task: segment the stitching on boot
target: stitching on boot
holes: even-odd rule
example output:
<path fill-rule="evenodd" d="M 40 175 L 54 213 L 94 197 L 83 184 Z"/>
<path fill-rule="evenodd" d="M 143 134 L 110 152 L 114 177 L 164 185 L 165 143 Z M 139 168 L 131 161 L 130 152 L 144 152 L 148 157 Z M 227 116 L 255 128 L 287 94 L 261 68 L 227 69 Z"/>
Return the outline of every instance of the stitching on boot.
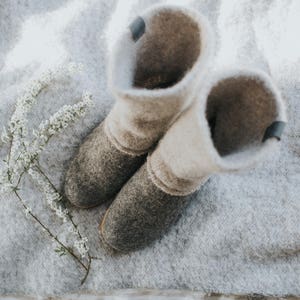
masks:
<path fill-rule="evenodd" d="M 123 146 L 117 140 L 112 134 L 108 124 L 106 123 L 107 119 L 105 119 L 104 124 L 104 131 L 108 138 L 111 143 L 121 152 L 131 156 L 141 156 L 148 152 L 148 150 L 133 150 Z"/>
<path fill-rule="evenodd" d="M 199 184 L 192 184 L 192 181 L 190 185 L 189 185 L 187 180 L 184 180 L 177 178 L 176 179 L 181 186 L 182 190 L 170 187 L 159 178 L 156 174 L 151 164 L 151 158 L 152 157 L 148 156 L 147 161 L 147 169 L 150 180 L 161 190 L 166 193 L 173 196 L 186 196 L 194 192 L 199 188 Z M 167 168 L 167 166 L 163 164 L 162 168 Z M 183 186 L 186 185 L 186 187 Z M 171 174 L 170 170 L 169 171 Z"/>

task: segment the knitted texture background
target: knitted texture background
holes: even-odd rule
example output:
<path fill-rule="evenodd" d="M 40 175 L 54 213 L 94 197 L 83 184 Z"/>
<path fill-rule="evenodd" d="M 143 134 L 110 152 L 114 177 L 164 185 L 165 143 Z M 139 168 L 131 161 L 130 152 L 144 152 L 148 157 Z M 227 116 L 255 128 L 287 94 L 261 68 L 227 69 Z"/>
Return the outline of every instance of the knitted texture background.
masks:
<path fill-rule="evenodd" d="M 91 252 L 103 259 L 93 263 L 90 275 L 85 284 L 81 287 L 82 270 L 68 256 L 60 257 L 54 252 L 55 246 L 47 236 L 26 217 L 13 196 L 0 196 L 0 294 L 29 294 L 49 295 L 75 292 L 80 289 L 90 292 L 124 288 L 159 288 L 194 289 L 202 292 L 284 294 L 300 294 L 300 201 L 300 120 L 300 46 L 298 37 L 300 2 L 296 0 L 215 0 L 174 0 L 167 3 L 190 5 L 207 16 L 215 31 L 217 40 L 215 62 L 215 67 L 221 69 L 225 66 L 238 67 L 245 65 L 261 68 L 273 77 L 287 103 L 289 122 L 284 135 L 280 152 L 251 171 L 246 171 L 240 174 L 220 175 L 211 178 L 194 197 L 180 220 L 167 235 L 150 247 L 128 255 L 112 256 L 103 249 L 98 233 L 98 226 L 105 212 L 104 206 L 88 210 L 75 210 L 71 212 L 90 242 Z M 106 58 L 123 26 L 148 6 L 164 1 L 138 0 L 119 1 L 73 0 L 24 1 L 10 0 L 1 0 L 0 9 L 0 127 L 6 124 L 13 110 L 14 103 L 28 81 L 45 68 L 69 60 L 81 62 L 85 65 L 88 76 L 83 79 L 56 83 L 42 93 L 40 102 L 32 115 L 32 124 L 36 124 L 64 104 L 75 103 L 82 90 L 87 88 L 93 93 L 96 104 L 92 111 L 74 127 L 68 129 L 65 135 L 53 140 L 43 154 L 41 164 L 55 184 L 62 187 L 66 168 L 77 147 L 88 133 L 107 116 L 115 100 L 107 91 Z M 29 180 L 21 195 L 31 203 L 31 207 L 55 230 L 68 233 L 62 225 L 43 208 L 40 194 Z"/>

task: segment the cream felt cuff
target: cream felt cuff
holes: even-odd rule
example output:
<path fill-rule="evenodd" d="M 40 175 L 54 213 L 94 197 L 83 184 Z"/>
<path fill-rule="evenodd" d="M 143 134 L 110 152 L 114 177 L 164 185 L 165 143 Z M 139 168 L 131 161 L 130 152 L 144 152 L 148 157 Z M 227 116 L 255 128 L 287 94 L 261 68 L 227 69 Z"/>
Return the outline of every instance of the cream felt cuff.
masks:
<path fill-rule="evenodd" d="M 110 58 L 109 69 L 109 86 L 116 99 L 116 103 L 105 121 L 105 131 L 112 143 L 121 151 L 134 155 L 139 155 L 145 153 L 155 144 L 181 112 L 188 108 L 193 100 L 193 94 L 202 83 L 206 77 L 211 56 L 213 52 L 213 39 L 211 29 L 205 18 L 194 11 L 183 7 L 161 5 L 153 7 L 142 14 L 138 21 L 144 26 L 138 34 L 137 41 L 133 36 L 133 32 L 127 28 L 120 37 Z"/>
<path fill-rule="evenodd" d="M 283 124 L 286 120 L 285 108 L 279 92 L 268 76 L 260 71 L 247 69 L 243 70 L 230 70 L 216 74 L 200 89 L 193 106 L 181 115 L 169 129 L 154 151 L 148 158 L 148 173 L 153 182 L 163 191 L 172 195 L 187 195 L 194 191 L 213 173 L 237 171 L 252 166 L 268 155 L 278 144 L 279 137 L 265 136 L 266 131 L 270 132 L 269 128 Z"/>

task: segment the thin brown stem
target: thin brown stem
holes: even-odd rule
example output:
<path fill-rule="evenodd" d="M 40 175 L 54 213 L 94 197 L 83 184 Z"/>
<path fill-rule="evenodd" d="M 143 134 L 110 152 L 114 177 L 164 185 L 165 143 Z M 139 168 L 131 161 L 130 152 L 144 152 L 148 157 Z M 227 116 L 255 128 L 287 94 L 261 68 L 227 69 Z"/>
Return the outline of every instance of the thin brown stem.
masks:
<path fill-rule="evenodd" d="M 7 163 L 9 167 L 11 156 L 12 147 L 13 141 L 13 135 L 10 141 L 9 149 L 8 156 L 8 160 Z"/>
<path fill-rule="evenodd" d="M 6 163 L 7 165 L 7 172 L 8 180 L 11 181 L 11 172 L 10 168 L 11 154 L 12 150 L 13 142 L 14 137 L 12 135 L 12 139 L 11 137 L 8 153 L 8 159 Z"/>
<path fill-rule="evenodd" d="M 64 250 L 68 252 L 86 271 L 88 271 L 88 267 L 83 264 L 80 258 L 57 238 L 47 227 L 47 226 L 42 223 L 37 216 L 32 213 L 29 209 L 29 208 L 16 190 L 14 193 L 25 210 L 27 210 L 29 215 L 48 233 L 50 237 L 54 239 L 60 246 L 64 248 Z"/>
<path fill-rule="evenodd" d="M 89 274 L 91 267 L 92 259 L 90 255 L 88 253 L 88 264 L 85 276 L 84 277 L 81 281 L 81 285 L 83 285 L 85 282 Z"/>
<path fill-rule="evenodd" d="M 101 260 L 103 259 L 95 256 L 91 256 L 91 259 L 94 260 Z"/>
<path fill-rule="evenodd" d="M 37 161 L 36 167 L 38 170 L 45 178 L 51 186 L 56 193 L 60 194 L 58 190 L 47 175 L 45 173 L 42 169 L 39 163 L 39 161 Z M 72 215 L 69 213 L 67 213 L 67 215 L 70 221 L 76 230 L 77 234 L 79 238 L 82 238 L 82 236 L 78 229 L 78 225 L 74 222 Z"/>
<path fill-rule="evenodd" d="M 56 193 L 60 194 L 58 190 L 55 186 L 50 179 L 42 169 L 39 163 L 39 161 L 37 161 L 36 167 L 37 169 L 48 182 Z M 87 252 L 88 260 L 88 268 L 85 275 L 81 283 L 82 285 L 86 280 L 88 276 L 90 270 L 92 259 L 100 259 L 98 258 L 92 257 L 89 252 Z M 71 223 L 76 230 L 76 232 L 79 238 L 82 239 L 82 236 L 79 230 L 78 231 L 78 226 L 74 221 L 72 215 L 69 213 L 67 213 L 67 215 Z"/>

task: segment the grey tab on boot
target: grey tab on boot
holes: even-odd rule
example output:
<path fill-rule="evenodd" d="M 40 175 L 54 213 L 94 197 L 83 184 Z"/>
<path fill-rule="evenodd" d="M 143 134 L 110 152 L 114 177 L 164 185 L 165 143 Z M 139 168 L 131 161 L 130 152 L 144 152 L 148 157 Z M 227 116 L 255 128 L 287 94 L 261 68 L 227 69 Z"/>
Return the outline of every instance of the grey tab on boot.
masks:
<path fill-rule="evenodd" d="M 131 31 L 132 35 L 132 37 L 135 42 L 139 40 L 141 36 L 145 33 L 145 26 L 146 28 L 145 22 L 142 17 L 137 17 L 130 25 L 129 27 Z"/>
<path fill-rule="evenodd" d="M 286 125 L 286 123 L 282 121 L 276 121 L 272 123 L 266 130 L 262 141 L 264 142 L 268 139 L 274 137 L 278 139 L 279 141 L 281 138 L 281 136 Z"/>

